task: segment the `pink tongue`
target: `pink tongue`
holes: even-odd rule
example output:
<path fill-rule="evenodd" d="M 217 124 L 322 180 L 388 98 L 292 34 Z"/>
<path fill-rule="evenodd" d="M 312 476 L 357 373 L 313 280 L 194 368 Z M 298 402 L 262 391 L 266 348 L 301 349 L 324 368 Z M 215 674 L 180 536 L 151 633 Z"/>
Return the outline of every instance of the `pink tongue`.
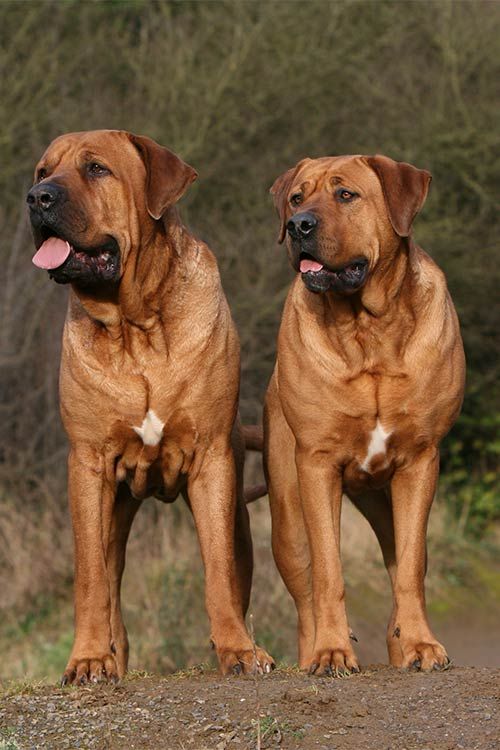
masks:
<path fill-rule="evenodd" d="M 32 259 L 35 266 L 47 270 L 57 268 L 62 265 L 69 255 L 71 250 L 71 245 L 67 242 L 55 237 L 51 237 L 42 244 Z"/>
<path fill-rule="evenodd" d="M 319 271 L 323 269 L 323 265 L 316 261 L 311 259 L 302 259 L 300 263 L 300 272 L 305 273 L 310 271 L 314 272 Z"/>

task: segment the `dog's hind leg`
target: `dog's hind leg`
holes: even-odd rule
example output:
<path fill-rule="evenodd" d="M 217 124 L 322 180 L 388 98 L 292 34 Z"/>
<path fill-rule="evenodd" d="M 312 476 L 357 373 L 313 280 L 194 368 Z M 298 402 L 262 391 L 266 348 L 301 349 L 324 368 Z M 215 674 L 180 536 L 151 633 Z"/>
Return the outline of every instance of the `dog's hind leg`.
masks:
<path fill-rule="evenodd" d="M 309 544 L 304 521 L 299 493 L 294 453 L 295 441 L 280 409 L 276 403 L 269 403 L 269 398 L 265 412 L 265 460 L 272 519 L 272 545 L 275 562 L 289 592 L 294 600 L 298 615 L 298 643 L 299 665 L 302 670 L 308 668 L 312 657 L 315 637 L 315 623 L 312 594 L 311 567 Z"/>
<path fill-rule="evenodd" d="M 357 496 L 349 495 L 352 502 L 367 520 L 375 533 L 381 549 L 385 565 L 389 575 L 393 592 L 395 583 L 397 566 L 396 561 L 394 526 L 391 497 L 389 490 L 373 490 Z M 395 618 L 396 612 L 394 604 L 388 625 L 386 638 L 390 665 L 400 667 L 402 663 L 402 653 L 395 628 Z"/>
<path fill-rule="evenodd" d="M 119 677 L 123 676 L 127 670 L 129 649 L 127 632 L 122 618 L 120 594 L 122 576 L 125 564 L 126 546 L 132 523 L 141 501 L 133 498 L 128 487 L 125 483 L 121 483 L 118 488 L 111 518 L 110 531 L 107 547 L 107 567 L 110 591 L 110 612 L 112 643 L 111 647 L 115 657 Z"/>
<path fill-rule="evenodd" d="M 234 542 L 237 582 L 244 617 L 249 606 L 253 572 L 253 550 L 249 515 L 244 498 L 243 477 L 246 445 L 243 432 L 238 419 L 233 428 L 231 439 L 235 462 L 236 474 L 236 491 L 237 495 L 235 513 L 235 537 Z"/>
<path fill-rule="evenodd" d="M 235 512 L 235 555 L 237 580 L 243 612 L 243 616 L 245 616 L 249 606 L 253 571 L 253 553 L 248 510 L 244 502 L 238 497 Z"/>

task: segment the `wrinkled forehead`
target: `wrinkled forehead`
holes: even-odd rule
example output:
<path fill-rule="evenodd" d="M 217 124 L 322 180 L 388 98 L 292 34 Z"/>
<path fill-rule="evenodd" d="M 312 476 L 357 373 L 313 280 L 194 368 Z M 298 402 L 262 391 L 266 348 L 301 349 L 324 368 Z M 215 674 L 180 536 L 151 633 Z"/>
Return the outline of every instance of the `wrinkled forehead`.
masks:
<path fill-rule="evenodd" d="M 380 190 L 380 183 L 375 173 L 368 165 L 361 155 L 324 157 L 307 161 L 298 171 L 293 182 L 295 186 L 306 184 L 309 192 L 319 191 L 326 186 L 331 187 L 337 184 L 349 188 L 364 192 L 370 192 L 374 190 Z"/>
<path fill-rule="evenodd" d="M 94 159 L 102 161 L 105 166 L 112 166 L 124 161 L 124 156 L 135 158 L 140 161 L 137 151 L 125 133 L 121 131 L 105 130 L 97 130 L 65 134 L 55 139 L 48 147 L 40 160 L 39 165 L 46 164 L 53 169 L 59 165 L 73 164 L 77 165 L 83 161 Z"/>

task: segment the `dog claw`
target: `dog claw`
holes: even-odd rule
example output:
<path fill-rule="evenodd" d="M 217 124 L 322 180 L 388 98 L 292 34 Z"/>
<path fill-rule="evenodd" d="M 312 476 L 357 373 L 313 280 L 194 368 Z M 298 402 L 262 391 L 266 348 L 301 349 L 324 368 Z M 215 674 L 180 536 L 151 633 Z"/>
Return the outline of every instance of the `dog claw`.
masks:
<path fill-rule="evenodd" d="M 220 670 L 225 675 L 258 674 L 262 674 L 270 672 L 274 667 L 273 658 L 265 651 L 259 647 L 255 647 L 252 649 L 235 649 L 219 652 L 218 654 Z"/>
<path fill-rule="evenodd" d="M 60 682 L 61 687 L 64 687 L 68 685 L 69 680 L 67 675 L 65 674 L 64 674 L 61 679 Z"/>
<path fill-rule="evenodd" d="M 419 670 L 421 666 L 421 662 L 420 659 L 415 659 L 411 665 L 412 668 L 416 670 Z"/>
<path fill-rule="evenodd" d="M 450 657 L 445 657 L 443 664 L 441 664 L 437 661 L 433 663 L 432 669 L 435 671 L 444 671 L 448 669 L 451 665 L 452 661 L 448 658 Z"/>
<path fill-rule="evenodd" d="M 355 634 L 351 631 L 349 637 L 352 640 L 356 642 L 358 642 L 358 639 Z"/>
<path fill-rule="evenodd" d="M 311 675 L 315 673 L 319 666 L 319 664 L 317 663 L 312 663 L 309 669 L 309 674 L 311 674 Z"/>

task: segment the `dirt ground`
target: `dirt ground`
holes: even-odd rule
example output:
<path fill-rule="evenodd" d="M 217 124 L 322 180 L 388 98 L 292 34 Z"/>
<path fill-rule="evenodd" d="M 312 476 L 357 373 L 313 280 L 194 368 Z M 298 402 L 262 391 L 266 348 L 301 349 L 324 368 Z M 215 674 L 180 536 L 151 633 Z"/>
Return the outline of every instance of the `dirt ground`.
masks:
<path fill-rule="evenodd" d="M 222 678 L 213 672 L 205 673 L 196 669 L 164 678 L 133 676 L 115 686 L 64 688 L 45 686 L 5 689 L 0 697 L 0 750 L 34 750 L 40 748 L 52 750 L 142 750 L 156 748 L 163 750 L 249 750 L 269 748 L 336 750 L 452 750 L 493 750 L 500 747 L 500 730 L 498 712 L 500 669 L 455 667 L 443 673 L 404 673 L 388 667 L 372 666 L 349 678 L 314 678 L 288 668 L 257 678 Z M 260 722 L 260 745 L 258 735 L 258 718 Z"/>

